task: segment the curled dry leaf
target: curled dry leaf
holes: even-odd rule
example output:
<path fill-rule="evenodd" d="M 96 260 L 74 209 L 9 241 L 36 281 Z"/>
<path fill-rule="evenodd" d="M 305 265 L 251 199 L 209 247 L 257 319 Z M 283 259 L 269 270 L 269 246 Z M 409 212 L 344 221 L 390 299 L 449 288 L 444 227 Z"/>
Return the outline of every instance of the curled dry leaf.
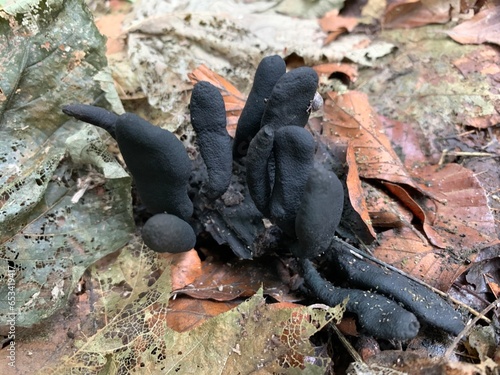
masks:
<path fill-rule="evenodd" d="M 357 25 L 359 21 L 356 17 L 347 17 L 339 16 L 339 12 L 336 8 L 334 10 L 327 12 L 318 22 L 323 31 L 327 32 L 328 34 L 324 41 L 324 45 L 327 45 L 333 41 L 339 36 L 347 32 L 351 32 Z"/>
<path fill-rule="evenodd" d="M 313 66 L 313 68 L 317 73 L 320 77 L 325 76 L 328 78 L 338 78 L 347 85 L 356 81 L 358 77 L 358 71 L 357 66 L 353 64 L 341 63 L 327 63 Z"/>
<path fill-rule="evenodd" d="M 357 168 L 356 163 L 354 149 L 351 142 L 347 147 L 346 158 L 346 162 L 349 167 L 347 178 L 348 193 L 351 204 L 366 225 L 374 239 L 377 237 L 374 229 L 372 223 L 366 203 Z"/>
<path fill-rule="evenodd" d="M 382 21 L 385 28 L 412 28 L 435 23 L 441 24 L 450 21 L 450 10 L 453 9 L 452 4 L 457 1 L 443 0 L 429 0 L 425 1 L 413 0 L 397 0 L 391 2 L 386 9 Z M 459 9 L 455 5 L 454 9 Z"/>
<path fill-rule="evenodd" d="M 209 68 L 202 64 L 192 72 L 187 75 L 193 85 L 200 81 L 207 81 L 209 82 L 219 89 L 223 97 L 226 109 L 227 129 L 230 135 L 234 137 L 235 132 L 238 119 L 245 104 L 246 98 L 235 86 L 218 74 L 210 70 Z"/>
<path fill-rule="evenodd" d="M 464 44 L 473 44 L 492 43 L 500 46 L 500 5 L 493 6 L 486 7 L 469 20 L 463 22 L 447 32 L 448 35 L 457 42 Z"/>
<path fill-rule="evenodd" d="M 341 95 L 332 92 L 328 92 L 328 98 L 325 103 L 324 134 L 331 138 L 342 137 L 347 138 L 353 147 L 356 162 L 360 177 L 380 179 L 400 184 L 405 184 L 418 189 L 416 185 L 391 145 L 389 138 L 385 135 L 378 115 L 370 105 L 366 94 L 354 90 Z"/>
<path fill-rule="evenodd" d="M 413 219 L 413 213 L 399 201 L 395 200 L 384 191 L 373 186 L 369 182 L 364 182 L 363 187 L 367 209 L 373 226 L 381 228 L 399 228 L 405 226 L 411 226 L 411 222 Z"/>

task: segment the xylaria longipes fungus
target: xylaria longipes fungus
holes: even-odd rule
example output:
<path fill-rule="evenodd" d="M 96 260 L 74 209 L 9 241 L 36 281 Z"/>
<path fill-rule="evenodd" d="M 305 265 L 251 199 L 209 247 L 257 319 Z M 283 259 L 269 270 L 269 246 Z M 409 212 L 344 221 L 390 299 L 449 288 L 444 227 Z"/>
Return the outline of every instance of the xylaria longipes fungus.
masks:
<path fill-rule="evenodd" d="M 246 156 L 250 142 L 255 136 L 261 127 L 261 119 L 270 96 L 276 83 L 286 71 L 286 66 L 284 60 L 277 55 L 271 55 L 263 58 L 256 71 L 252 88 L 239 118 L 236 130 L 233 147 L 233 154 L 234 158 L 238 158 Z"/>
<path fill-rule="evenodd" d="M 222 96 L 217 88 L 210 83 L 205 81 L 200 81 L 193 88 L 190 104 L 190 109 L 191 123 L 197 135 L 197 141 L 201 155 L 207 168 L 208 180 L 205 186 L 207 196 L 212 199 L 220 197 L 227 189 L 231 181 L 232 167 L 232 147 L 231 138 L 226 129 L 226 115 L 224 102 Z"/>
<path fill-rule="evenodd" d="M 193 205 L 187 194 L 188 181 L 191 173 L 191 163 L 183 144 L 170 132 L 152 124 L 132 113 L 127 113 L 117 116 L 101 108 L 88 105 L 76 104 L 63 107 L 63 111 L 67 114 L 81 120 L 103 128 L 114 135 L 126 164 L 135 181 L 140 198 L 148 210 L 154 214 L 166 212 L 187 220 L 193 214 Z M 113 125 L 112 121 L 113 117 L 115 121 Z"/>
<path fill-rule="evenodd" d="M 142 228 L 143 241 L 154 251 L 177 253 L 193 248 L 200 227 L 210 232 L 210 227 L 226 225 L 215 229 L 221 239 L 227 238 L 226 243 L 250 246 L 270 233 L 276 247 L 285 247 L 298 259 L 304 282 L 303 289 L 332 306 L 347 300 L 347 310 L 357 315 L 360 328 L 363 332 L 382 338 L 404 340 L 414 337 L 420 329 L 419 320 L 457 335 L 463 327 L 460 315 L 448 304 L 430 290 L 405 277 L 389 272 L 377 265 L 352 257 L 335 234 L 343 215 L 344 199 L 343 182 L 323 163 L 315 159 L 316 139 L 305 127 L 312 109 L 321 104 L 317 93 L 318 77 L 313 69 L 306 67 L 297 68 L 285 73 L 285 63 L 278 55 L 262 59 L 256 73 L 253 87 L 238 123 L 234 145 L 226 130 L 224 101 L 218 89 L 210 83 L 201 81 L 194 86 L 190 104 L 191 122 L 196 134 L 201 157 L 206 166 L 208 178 L 202 173 L 191 176 L 191 162 L 182 144 L 173 134 L 129 113 L 119 116 L 98 107 L 78 104 L 64 107 L 63 111 L 69 115 L 105 129 L 116 139 L 126 164 L 135 181 L 139 195 L 148 210 L 154 214 Z M 327 260 L 329 269 L 337 268 L 344 279 L 334 281 L 362 289 L 338 288 L 321 275 L 311 261 L 320 255 L 323 263 Z M 196 208 L 193 216 L 193 205 L 187 193 L 190 176 L 190 195 L 194 197 Z M 271 231 L 262 224 L 265 217 L 272 222 Z M 228 197 L 232 190 L 241 195 Z M 239 205 L 245 213 L 252 212 L 250 216 L 238 211 Z M 238 187 L 231 186 L 234 177 Z M 228 210 L 225 202 L 233 202 Z M 224 237 L 228 231 L 235 235 Z"/>

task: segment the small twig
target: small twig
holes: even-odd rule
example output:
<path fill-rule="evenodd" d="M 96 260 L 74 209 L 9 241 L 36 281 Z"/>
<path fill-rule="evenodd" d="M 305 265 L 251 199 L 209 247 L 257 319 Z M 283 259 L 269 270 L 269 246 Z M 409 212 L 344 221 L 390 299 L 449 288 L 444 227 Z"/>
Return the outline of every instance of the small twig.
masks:
<path fill-rule="evenodd" d="M 454 151 L 450 151 L 446 149 L 442 151 L 442 152 L 438 165 L 443 165 L 445 160 L 446 156 L 454 156 L 475 157 L 500 157 L 500 155 L 494 154 L 495 153 L 481 152 L 472 152 Z"/>
<path fill-rule="evenodd" d="M 476 325 L 480 318 L 486 314 L 492 309 L 496 306 L 500 305 L 500 297 L 485 308 L 485 309 L 481 311 L 480 316 L 477 316 L 469 322 L 459 335 L 455 338 L 450 346 L 446 351 L 444 357 L 448 360 L 463 336 L 464 336 L 469 332 L 472 327 Z"/>
<path fill-rule="evenodd" d="M 365 363 L 362 358 L 352 345 L 346 338 L 344 334 L 339 330 L 335 324 L 331 324 L 331 326 L 334 331 L 340 340 L 351 356 L 354 360 L 356 362 L 365 364 Z"/>

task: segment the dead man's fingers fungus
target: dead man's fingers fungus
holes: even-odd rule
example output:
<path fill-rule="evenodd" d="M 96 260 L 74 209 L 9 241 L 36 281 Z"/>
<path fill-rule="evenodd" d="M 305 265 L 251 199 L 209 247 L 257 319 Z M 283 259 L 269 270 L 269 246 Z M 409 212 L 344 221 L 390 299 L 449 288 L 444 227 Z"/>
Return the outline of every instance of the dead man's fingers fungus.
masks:
<path fill-rule="evenodd" d="M 275 85 L 279 79 L 286 71 L 286 66 L 284 60 L 278 55 L 264 57 L 258 67 L 255 74 L 253 85 L 241 114 L 239 118 L 233 145 L 233 156 L 236 158 L 242 157 L 246 155 L 250 143 L 261 127 L 261 119 L 270 96 Z"/>
<path fill-rule="evenodd" d="M 124 160 L 135 181 L 140 198 L 148 210 L 153 214 L 167 212 L 186 220 L 192 215 L 193 207 L 187 193 L 188 182 L 191 172 L 191 162 L 183 145 L 172 133 L 150 123 L 134 114 L 128 113 L 117 116 L 97 107 L 85 105 L 72 105 L 64 107 L 65 113 L 103 128 L 115 137 Z M 111 123 L 113 118 L 115 122 Z"/>
<path fill-rule="evenodd" d="M 190 109 L 191 123 L 197 135 L 197 141 L 201 155 L 207 168 L 208 180 L 205 186 L 206 193 L 209 198 L 215 199 L 221 196 L 227 189 L 231 181 L 232 167 L 232 148 L 231 139 L 226 129 L 226 115 L 224 102 L 222 96 L 217 88 L 210 83 L 205 81 L 200 81 L 194 86 L 191 98 Z"/>

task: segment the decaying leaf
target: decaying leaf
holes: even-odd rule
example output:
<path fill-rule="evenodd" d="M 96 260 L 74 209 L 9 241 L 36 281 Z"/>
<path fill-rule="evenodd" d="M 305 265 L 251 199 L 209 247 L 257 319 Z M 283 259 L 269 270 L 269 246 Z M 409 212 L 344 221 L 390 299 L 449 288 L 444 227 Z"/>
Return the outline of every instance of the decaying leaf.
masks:
<path fill-rule="evenodd" d="M 279 262 L 267 259 L 256 259 L 254 260 L 243 260 L 230 264 L 219 262 L 203 262 L 201 275 L 190 284 L 181 289 L 172 290 L 174 293 L 185 294 L 198 299 L 212 299 L 218 301 L 228 301 L 243 297 L 249 297 L 262 287 L 266 295 L 270 295 L 274 298 L 280 301 L 296 301 L 297 297 L 290 293 L 289 287 L 285 281 L 276 272 L 279 266 Z"/>
<path fill-rule="evenodd" d="M 238 120 L 246 101 L 245 97 L 235 86 L 218 74 L 210 70 L 209 68 L 202 64 L 192 72 L 187 75 L 193 85 L 200 81 L 207 81 L 209 82 L 219 89 L 223 97 L 226 110 L 227 129 L 230 135 L 234 137 Z"/>
<path fill-rule="evenodd" d="M 201 325 L 209 319 L 226 312 L 238 306 L 242 301 L 238 300 L 226 301 L 214 301 L 206 299 L 201 299 L 184 296 L 180 296 L 169 301 L 168 312 L 166 315 L 167 326 L 177 332 L 187 332 Z"/>
<path fill-rule="evenodd" d="M 331 139 L 342 137 L 348 140 L 346 161 L 349 166 L 348 184 L 351 203 L 366 223 L 371 225 L 371 219 L 368 215 L 370 208 L 374 216 L 386 215 L 382 226 L 386 226 L 392 219 L 394 230 L 382 233 L 380 247 L 375 247 L 375 253 L 385 261 L 446 290 L 460 273 L 473 261 L 478 250 L 494 243 L 496 239 L 496 226 L 483 189 L 471 171 L 457 164 L 437 165 L 428 165 L 420 140 L 411 128 L 400 122 L 382 121 L 368 103 L 366 96 L 352 91 L 342 95 L 329 93 L 325 108 L 324 134 Z M 385 203 L 386 209 L 374 208 L 375 201 L 371 199 L 371 205 L 367 207 L 364 193 L 360 188 L 359 178 L 352 178 L 359 172 L 360 177 L 380 182 L 399 202 L 417 218 L 422 225 L 423 233 L 413 227 L 412 218 L 403 208 Z M 392 145 L 386 133 L 391 135 Z"/>
<path fill-rule="evenodd" d="M 447 32 L 450 37 L 456 41 L 463 44 L 473 44 L 492 43 L 500 46 L 500 5 L 493 5 L 487 6 L 479 12 L 472 18 L 463 22 Z"/>
<path fill-rule="evenodd" d="M 338 10 L 333 10 L 328 12 L 318 21 L 323 31 L 328 32 L 328 36 L 325 38 L 324 45 L 328 44 L 344 33 L 352 31 L 356 26 L 359 22 L 357 18 L 351 17 L 347 17 L 339 16 Z"/>
<path fill-rule="evenodd" d="M 184 324 L 175 326 L 180 330 L 187 329 L 190 323 L 196 327 L 180 334 L 169 327 L 169 319 L 175 319 L 182 310 L 175 302 L 169 306 L 170 290 L 170 276 L 168 261 L 150 251 L 146 252 L 136 245 L 125 248 L 113 263 L 93 268 L 92 275 L 100 282 L 94 292 L 97 298 L 96 321 L 104 319 L 105 323 L 95 334 L 77 343 L 77 351 L 66 357 L 53 369 L 44 368 L 47 373 L 63 374 L 83 368 L 89 374 L 108 373 L 179 373 L 183 374 L 217 372 L 222 374 L 249 373 L 256 370 L 289 374 L 321 374 L 330 364 L 330 359 L 317 355 L 310 343 L 309 338 L 331 320 L 340 320 L 342 308 L 329 308 L 322 310 L 305 307 L 288 307 L 272 308 L 266 304 L 261 292 L 239 306 L 205 321 L 200 326 L 196 320 L 189 320 L 189 314 L 181 316 Z M 124 283 L 129 286 L 127 295 L 123 295 L 120 287 Z M 210 307 L 211 314 L 224 309 L 219 305 Z M 178 303 L 188 310 L 191 305 Z M 156 270 L 164 270 L 160 275 Z"/>
<path fill-rule="evenodd" d="M 362 189 L 361 181 L 359 177 L 358 170 L 355 158 L 354 146 L 351 141 L 347 147 L 346 162 L 349 167 L 346 184 L 347 183 L 350 201 L 354 209 L 358 213 L 370 232 L 374 239 L 377 237 L 370 217 Z"/>
<path fill-rule="evenodd" d="M 0 325 L 6 325 L 8 311 L 16 313 L 16 327 L 30 326 L 50 316 L 65 304 L 83 272 L 90 264 L 123 246 L 128 240 L 133 227 L 131 213 L 130 178 L 107 152 L 95 129 L 67 119 L 60 109 L 63 105 L 75 102 L 89 103 L 103 95 L 102 82 L 92 79 L 105 69 L 104 40 L 93 24 L 92 17 L 79 0 L 40 6 L 36 1 L 26 2 L 26 10 L 0 19 L 0 84 L 5 100 L 0 101 L 0 234 L 0 259 L 2 278 L 10 270 L 14 270 L 16 289 L 16 303 L 14 311 L 7 308 L 7 283 L 0 283 Z"/>
<path fill-rule="evenodd" d="M 389 139 L 385 135 L 377 114 L 370 104 L 366 95 L 356 91 L 350 91 L 344 94 L 328 93 L 328 98 L 325 103 L 325 113 L 324 134 L 332 138 L 340 137 L 347 138 L 352 146 L 359 173 L 362 178 L 376 178 L 418 188 L 408 173 L 392 147 Z"/>
<path fill-rule="evenodd" d="M 443 251 L 433 246 L 426 240 L 420 236 L 412 229 L 404 226 L 403 228 L 395 229 L 381 233 L 378 238 L 379 244 L 373 251 L 376 257 L 385 262 L 395 266 L 409 274 L 425 281 L 429 284 L 440 290 L 447 291 L 459 275 L 467 269 L 467 265 L 464 258 L 458 259 Z"/>
<path fill-rule="evenodd" d="M 434 23 L 445 23 L 450 20 L 451 13 L 454 9 L 456 13 L 460 8 L 460 1 L 456 0 L 397 0 L 391 2 L 386 8 L 383 20 L 384 27 L 389 28 L 410 28 L 417 27 Z"/>

